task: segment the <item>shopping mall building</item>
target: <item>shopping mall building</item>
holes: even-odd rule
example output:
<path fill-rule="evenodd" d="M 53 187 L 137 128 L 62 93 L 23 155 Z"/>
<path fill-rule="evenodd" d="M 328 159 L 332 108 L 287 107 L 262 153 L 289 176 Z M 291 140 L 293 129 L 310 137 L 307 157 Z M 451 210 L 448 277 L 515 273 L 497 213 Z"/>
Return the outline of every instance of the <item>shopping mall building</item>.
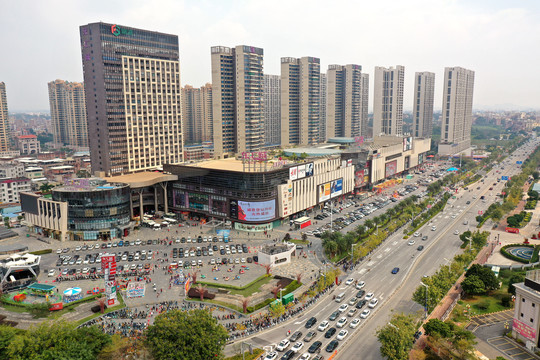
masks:
<path fill-rule="evenodd" d="M 423 163 L 430 148 L 430 139 L 387 137 L 380 137 L 373 141 L 362 143 L 349 138 L 337 138 L 328 143 L 317 147 L 285 149 L 284 154 L 289 160 L 283 158 L 271 159 L 265 152 L 245 153 L 236 158 L 200 161 L 196 163 L 179 165 L 165 164 L 162 172 L 145 172 L 100 179 L 77 179 L 63 187 L 53 189 L 51 199 L 37 194 L 23 193 L 21 197 L 26 224 L 35 232 L 41 235 L 62 240 L 90 240 L 119 238 L 128 234 L 133 225 L 142 222 L 142 214 L 176 214 L 177 219 L 190 219 L 211 225 L 230 224 L 233 229 L 248 231 L 267 231 L 284 223 L 289 224 L 293 219 L 299 227 L 310 225 L 311 210 L 322 207 L 331 200 L 341 200 L 353 194 L 365 193 L 393 178 L 403 176 Z"/>

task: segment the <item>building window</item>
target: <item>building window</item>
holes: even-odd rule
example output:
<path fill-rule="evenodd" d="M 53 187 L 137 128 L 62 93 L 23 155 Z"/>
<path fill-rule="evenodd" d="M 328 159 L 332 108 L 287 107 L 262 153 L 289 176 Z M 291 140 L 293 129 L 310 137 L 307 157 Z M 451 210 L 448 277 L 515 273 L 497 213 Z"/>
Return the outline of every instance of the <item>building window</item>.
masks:
<path fill-rule="evenodd" d="M 524 316 L 522 312 L 520 315 L 520 317 L 523 317 Z"/>
<path fill-rule="evenodd" d="M 522 298 L 522 302 L 525 302 L 525 300 L 526 299 Z"/>

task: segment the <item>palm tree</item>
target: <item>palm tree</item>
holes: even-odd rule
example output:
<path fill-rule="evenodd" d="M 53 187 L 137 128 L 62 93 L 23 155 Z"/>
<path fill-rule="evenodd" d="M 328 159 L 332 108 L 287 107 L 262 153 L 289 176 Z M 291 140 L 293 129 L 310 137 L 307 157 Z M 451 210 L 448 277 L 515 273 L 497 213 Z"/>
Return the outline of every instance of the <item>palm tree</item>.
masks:
<path fill-rule="evenodd" d="M 327 241 L 323 246 L 325 250 L 325 252 L 331 254 L 331 257 L 334 257 L 338 249 L 338 245 L 335 241 L 331 240 L 329 241 Z"/>
<path fill-rule="evenodd" d="M 365 221 L 364 224 L 368 229 L 370 229 L 374 227 L 374 223 L 372 219 L 369 219 Z"/>
<path fill-rule="evenodd" d="M 196 287 L 196 288 L 199 294 L 201 302 L 204 300 L 204 295 L 207 289 L 207 287 L 205 285 L 199 284 Z"/>
<path fill-rule="evenodd" d="M 267 277 L 269 275 L 270 275 L 271 270 L 272 266 L 271 264 L 267 264 L 263 267 L 265 267 Z"/>
<path fill-rule="evenodd" d="M 243 312 L 246 313 L 247 313 L 247 308 L 251 299 L 251 297 L 246 297 L 248 298 L 244 298 L 242 301 Z"/>
<path fill-rule="evenodd" d="M 296 279 L 298 284 L 302 284 L 301 280 L 303 275 L 303 273 L 297 273 L 296 275 Z"/>
<path fill-rule="evenodd" d="M 193 284 L 196 284 L 198 275 L 199 274 L 199 270 L 197 268 L 192 274 L 191 272 L 191 276 Z"/>

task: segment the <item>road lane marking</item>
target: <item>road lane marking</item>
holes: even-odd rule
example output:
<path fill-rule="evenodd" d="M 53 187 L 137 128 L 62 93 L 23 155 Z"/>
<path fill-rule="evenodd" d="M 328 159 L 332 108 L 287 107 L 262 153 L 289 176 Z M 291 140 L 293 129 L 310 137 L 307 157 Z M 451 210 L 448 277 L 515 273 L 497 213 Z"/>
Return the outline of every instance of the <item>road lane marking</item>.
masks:
<path fill-rule="evenodd" d="M 359 270 L 358 273 L 360 275 L 362 275 L 367 272 L 367 269 L 363 268 Z"/>

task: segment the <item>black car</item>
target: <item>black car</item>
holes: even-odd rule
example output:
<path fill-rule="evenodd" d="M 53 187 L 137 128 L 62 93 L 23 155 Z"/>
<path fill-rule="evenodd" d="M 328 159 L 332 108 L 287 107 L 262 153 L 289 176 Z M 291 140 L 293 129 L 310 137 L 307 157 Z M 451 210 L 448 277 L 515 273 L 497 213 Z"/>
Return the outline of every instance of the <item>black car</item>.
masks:
<path fill-rule="evenodd" d="M 290 338 L 291 343 L 294 342 L 295 342 L 302 336 L 302 332 L 301 331 L 297 331 L 293 333 Z"/>
<path fill-rule="evenodd" d="M 248 263 L 252 263 L 253 261 L 254 260 L 250 257 L 248 257 L 247 260 Z"/>
<path fill-rule="evenodd" d="M 311 353 L 316 353 L 320 352 L 320 347 L 322 346 L 322 342 L 320 341 L 316 341 L 309 347 L 308 352 Z"/>
<path fill-rule="evenodd" d="M 305 325 L 305 328 L 309 328 L 308 329 L 312 327 L 316 324 L 317 320 L 315 317 L 310 317 L 312 318 L 308 319 Z"/>
<path fill-rule="evenodd" d="M 357 298 L 362 299 L 360 298 L 364 297 L 365 293 L 365 290 L 359 290 L 356 295 Z"/>
<path fill-rule="evenodd" d="M 425 248 L 423 247 L 425 246 L 422 245 L 418 246 L 417 250 L 420 251 L 421 251 Z"/>
<path fill-rule="evenodd" d="M 288 360 L 292 359 L 295 355 L 295 352 L 291 351 L 293 350 L 288 350 L 288 351 L 284 353 L 282 357 L 279 359 L 284 360 Z"/>
<path fill-rule="evenodd" d="M 152 243 L 152 240 L 147 240 L 146 244 L 149 245 L 153 244 Z"/>
<path fill-rule="evenodd" d="M 326 350 L 327 352 L 331 352 L 335 350 L 337 347 L 339 343 L 338 340 L 333 340 L 327 345 Z"/>
<path fill-rule="evenodd" d="M 325 334 L 325 338 L 331 338 L 336 332 L 337 331 L 336 328 L 332 327 L 330 328 L 329 328 Z"/>
<path fill-rule="evenodd" d="M 364 300 L 360 300 L 356 305 L 357 310 L 358 309 L 361 309 L 367 302 L 367 300 L 363 299 Z"/>
<path fill-rule="evenodd" d="M 332 313 L 329 318 L 330 321 L 335 321 L 339 315 L 341 313 L 338 311 L 336 311 Z"/>

